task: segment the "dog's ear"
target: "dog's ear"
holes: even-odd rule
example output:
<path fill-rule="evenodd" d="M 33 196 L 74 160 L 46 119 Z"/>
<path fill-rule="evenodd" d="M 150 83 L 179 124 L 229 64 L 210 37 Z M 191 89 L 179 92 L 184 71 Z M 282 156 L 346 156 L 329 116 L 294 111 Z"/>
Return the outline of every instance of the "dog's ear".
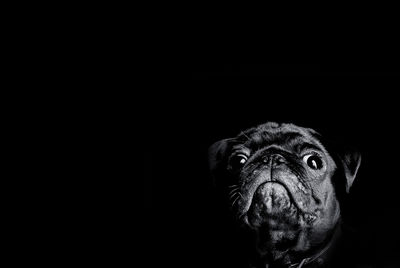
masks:
<path fill-rule="evenodd" d="M 214 144 L 209 147 L 208 152 L 208 157 L 209 169 L 213 175 L 215 172 L 222 163 L 226 160 L 226 156 L 231 146 L 233 139 L 224 139 L 214 143 Z"/>
<path fill-rule="evenodd" d="M 322 137 L 322 135 L 317 132 L 313 132 L 313 136 L 320 140 L 333 158 L 338 168 L 339 176 L 345 180 L 341 179 L 335 182 L 342 188 L 340 189 L 344 189 L 346 193 L 349 193 L 351 187 L 358 172 L 361 162 L 361 153 L 356 149 L 329 139 Z"/>
<path fill-rule="evenodd" d="M 345 184 L 346 192 L 349 193 L 351 187 L 357 174 L 359 168 L 361 163 L 361 153 L 356 150 L 352 148 L 351 149 L 347 148 L 346 149 L 342 149 L 338 154 L 338 158 L 341 165 L 342 166 L 346 181 Z"/>

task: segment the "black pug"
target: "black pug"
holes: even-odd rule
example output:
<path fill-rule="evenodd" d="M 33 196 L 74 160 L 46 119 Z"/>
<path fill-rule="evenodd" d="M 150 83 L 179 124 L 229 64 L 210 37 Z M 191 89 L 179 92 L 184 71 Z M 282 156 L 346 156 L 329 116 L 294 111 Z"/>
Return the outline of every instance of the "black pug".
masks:
<path fill-rule="evenodd" d="M 355 151 L 348 151 L 333 147 L 324 141 L 320 134 L 312 129 L 300 127 L 293 124 L 281 124 L 269 122 L 242 132 L 237 137 L 222 140 L 212 145 L 209 150 L 209 159 L 210 169 L 218 185 L 229 204 L 238 222 L 255 234 L 256 240 L 256 257 L 252 260 L 248 267 L 329 267 L 334 262 L 331 251 L 338 235 L 341 215 L 340 196 L 349 192 L 361 162 L 361 155 Z"/>

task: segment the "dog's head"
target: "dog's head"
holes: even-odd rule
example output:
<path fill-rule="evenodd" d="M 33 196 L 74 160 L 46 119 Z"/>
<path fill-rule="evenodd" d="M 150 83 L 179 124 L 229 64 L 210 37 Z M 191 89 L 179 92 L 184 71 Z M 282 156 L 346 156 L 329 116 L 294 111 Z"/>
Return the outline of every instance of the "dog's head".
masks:
<path fill-rule="evenodd" d="M 237 219 L 247 227 L 256 231 L 258 238 L 258 249 L 261 254 L 269 254 L 275 260 L 285 257 L 288 253 L 301 254 L 315 250 L 323 245 L 335 226 L 340 216 L 340 210 L 337 187 L 343 187 L 343 191 L 349 191 L 357 172 L 361 158 L 359 153 L 335 149 L 324 143 L 321 137 L 316 131 L 291 124 L 279 124 L 271 122 L 246 130 L 234 138 L 225 139 L 212 145 L 209 150 L 209 163 L 217 185 L 226 197 Z"/>

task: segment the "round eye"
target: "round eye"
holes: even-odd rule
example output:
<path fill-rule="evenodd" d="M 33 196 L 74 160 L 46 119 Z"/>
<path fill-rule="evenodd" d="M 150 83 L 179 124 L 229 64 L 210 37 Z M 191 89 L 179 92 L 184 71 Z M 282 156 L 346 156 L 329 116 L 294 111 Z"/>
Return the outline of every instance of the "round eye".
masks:
<path fill-rule="evenodd" d="M 244 166 L 248 158 L 246 155 L 242 154 L 239 154 L 232 156 L 230 160 L 230 165 L 232 169 L 239 169 Z"/>
<path fill-rule="evenodd" d="M 323 163 L 322 159 L 318 156 L 314 154 L 308 154 L 303 157 L 303 161 L 311 168 L 315 170 L 320 169 L 323 167 Z"/>

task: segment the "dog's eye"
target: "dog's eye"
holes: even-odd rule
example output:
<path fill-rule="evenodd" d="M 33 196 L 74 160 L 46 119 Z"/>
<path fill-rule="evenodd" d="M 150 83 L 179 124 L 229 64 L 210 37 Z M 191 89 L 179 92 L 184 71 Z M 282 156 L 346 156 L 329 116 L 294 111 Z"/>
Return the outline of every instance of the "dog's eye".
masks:
<path fill-rule="evenodd" d="M 232 156 L 230 160 L 230 164 L 231 168 L 236 170 L 237 169 L 241 169 L 239 168 L 243 167 L 246 162 L 248 158 L 246 155 L 242 154 L 239 154 Z"/>
<path fill-rule="evenodd" d="M 323 167 L 323 163 L 322 159 L 318 156 L 314 154 L 308 154 L 303 157 L 303 161 L 311 168 L 317 170 L 317 169 L 321 169 Z"/>

